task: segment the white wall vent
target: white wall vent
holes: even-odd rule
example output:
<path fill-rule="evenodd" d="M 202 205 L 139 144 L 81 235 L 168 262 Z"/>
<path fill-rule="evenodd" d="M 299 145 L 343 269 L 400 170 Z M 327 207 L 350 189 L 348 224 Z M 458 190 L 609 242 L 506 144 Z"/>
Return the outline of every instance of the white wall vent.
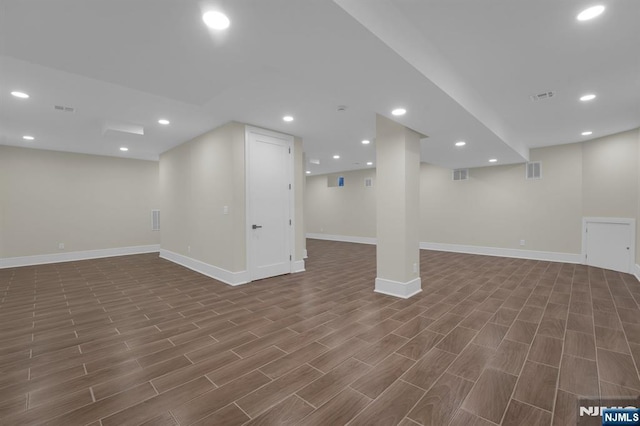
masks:
<path fill-rule="evenodd" d="M 526 163 L 526 179 L 541 179 L 541 162 L 537 161 L 539 162 L 530 162 Z"/>
<path fill-rule="evenodd" d="M 373 187 L 373 179 L 370 177 L 364 179 L 364 186 L 367 187 Z"/>
<path fill-rule="evenodd" d="M 469 169 L 454 169 L 452 173 L 452 180 L 457 181 L 468 180 L 469 175 L 468 170 Z"/>
<path fill-rule="evenodd" d="M 547 91 L 549 92 L 545 92 L 533 95 L 530 96 L 531 101 L 536 102 L 542 100 L 550 99 L 551 98 L 555 96 L 555 92 L 551 91 Z"/>
<path fill-rule="evenodd" d="M 160 229 L 160 210 L 152 210 L 152 230 L 155 231 L 159 231 Z"/>

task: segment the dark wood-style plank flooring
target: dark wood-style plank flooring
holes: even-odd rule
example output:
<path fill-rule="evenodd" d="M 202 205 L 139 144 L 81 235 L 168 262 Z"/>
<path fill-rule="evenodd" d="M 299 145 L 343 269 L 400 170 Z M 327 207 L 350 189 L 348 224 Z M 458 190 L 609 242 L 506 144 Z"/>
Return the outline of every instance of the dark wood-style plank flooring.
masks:
<path fill-rule="evenodd" d="M 0 270 L 0 425 L 13 425 L 253 425 L 292 424 L 309 425 L 490 425 L 495 424 L 574 425 L 578 396 L 637 396 L 640 392 L 640 285 L 633 276 L 577 265 L 428 251 L 421 251 L 423 292 L 407 301 L 374 293 L 375 246 L 308 240 L 307 272 L 231 287 L 149 254 Z"/>

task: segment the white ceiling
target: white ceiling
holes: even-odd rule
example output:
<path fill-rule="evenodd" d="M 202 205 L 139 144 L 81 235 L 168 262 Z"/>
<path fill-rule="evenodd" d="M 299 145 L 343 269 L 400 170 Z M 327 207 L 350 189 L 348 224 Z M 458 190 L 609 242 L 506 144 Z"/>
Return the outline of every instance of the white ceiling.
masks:
<path fill-rule="evenodd" d="M 375 161 L 375 143 L 365 147 L 360 140 L 375 138 L 375 112 L 388 116 L 397 105 L 407 107 L 408 114 L 395 120 L 429 137 L 422 141 L 422 160 L 452 168 L 485 166 L 492 156 L 504 164 L 526 161 L 529 148 L 585 140 L 579 133 L 591 129 L 594 138 L 640 126 L 640 1 L 634 0 L 602 0 L 607 9 L 601 17 L 589 22 L 576 22 L 575 16 L 592 2 L 575 0 L 487 0 L 482 2 L 467 0 L 337 0 L 333 1 L 251 0 L 205 1 L 183 0 L 0 0 L 0 144 L 156 160 L 160 153 L 233 119 L 303 137 L 306 157 L 320 160 L 321 165 L 306 165 L 314 174 L 363 168 L 367 161 Z M 231 27 L 223 33 L 212 32 L 201 21 L 202 12 L 212 9 L 222 10 L 231 18 Z M 145 136 L 102 132 L 105 121 L 145 126 Z M 554 98 L 533 103 L 528 96 L 550 90 L 557 92 Z M 599 98 L 585 105 L 576 99 L 586 92 L 595 92 Z M 15 99 L 9 93 L 19 89 L 32 95 L 28 100 Z M 74 114 L 54 111 L 53 104 L 76 107 Z M 468 143 L 462 150 L 452 146 L 458 139 Z M 158 125 L 158 118 L 171 119 L 171 126 Z M 286 113 L 296 117 L 290 124 L 281 120 Z M 23 142 L 25 133 L 36 137 L 36 141 Z M 119 146 L 129 146 L 128 153 L 120 153 Z M 337 111 L 339 104 L 349 107 L 343 112 Z"/>

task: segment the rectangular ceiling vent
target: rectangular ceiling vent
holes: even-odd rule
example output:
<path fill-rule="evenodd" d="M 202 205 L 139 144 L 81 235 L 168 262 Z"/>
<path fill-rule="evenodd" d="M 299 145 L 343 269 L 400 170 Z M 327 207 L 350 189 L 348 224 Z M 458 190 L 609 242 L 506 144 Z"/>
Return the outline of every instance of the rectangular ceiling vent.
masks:
<path fill-rule="evenodd" d="M 555 96 L 555 92 L 551 91 L 547 91 L 549 92 L 544 92 L 539 94 L 531 95 L 530 98 L 532 101 L 537 102 L 537 101 L 549 99 Z"/>
<path fill-rule="evenodd" d="M 152 231 L 159 231 L 160 229 L 160 210 L 152 210 Z"/>
<path fill-rule="evenodd" d="M 373 187 L 373 179 L 370 177 L 364 179 L 364 187 Z"/>
<path fill-rule="evenodd" d="M 58 111 L 64 112 L 68 112 L 72 113 L 75 112 L 75 108 L 71 107 L 64 106 L 60 105 L 54 105 L 54 109 Z"/>
<path fill-rule="evenodd" d="M 453 170 L 452 177 L 452 181 L 457 181 L 468 180 L 469 175 L 468 170 L 469 169 L 455 169 L 457 170 Z"/>
<path fill-rule="evenodd" d="M 541 179 L 541 162 L 537 161 L 539 162 L 530 162 L 526 163 L 526 179 Z"/>
<path fill-rule="evenodd" d="M 123 133 L 144 136 L 144 126 L 125 122 L 105 121 L 103 124 L 102 135 L 105 136 L 107 135 L 117 137 L 121 137 Z"/>

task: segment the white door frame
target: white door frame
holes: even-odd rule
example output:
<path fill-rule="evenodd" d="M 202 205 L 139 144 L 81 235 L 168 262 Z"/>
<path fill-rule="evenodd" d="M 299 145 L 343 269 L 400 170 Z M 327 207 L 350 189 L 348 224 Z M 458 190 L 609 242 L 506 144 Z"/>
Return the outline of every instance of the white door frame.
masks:
<path fill-rule="evenodd" d="M 582 251 L 581 256 L 582 260 L 582 264 L 587 264 L 587 223 L 601 223 L 624 224 L 630 225 L 631 238 L 629 263 L 627 273 L 634 274 L 635 258 L 636 232 L 636 222 L 634 218 L 601 217 L 583 217 L 582 226 Z"/>
<path fill-rule="evenodd" d="M 259 134 L 264 135 L 285 141 L 288 145 L 291 153 L 287 173 L 291 186 L 289 193 L 289 213 L 292 225 L 288 227 L 288 235 L 290 255 L 289 268 L 289 273 L 293 272 L 295 248 L 295 203 L 294 196 L 295 192 L 294 179 L 294 140 L 293 136 L 272 131 L 252 126 L 245 125 L 245 221 L 246 269 L 248 273 L 248 283 L 253 280 L 252 275 L 253 271 L 251 245 L 252 235 L 250 231 L 252 207 L 250 197 L 250 172 L 251 168 L 250 161 L 250 134 Z"/>

